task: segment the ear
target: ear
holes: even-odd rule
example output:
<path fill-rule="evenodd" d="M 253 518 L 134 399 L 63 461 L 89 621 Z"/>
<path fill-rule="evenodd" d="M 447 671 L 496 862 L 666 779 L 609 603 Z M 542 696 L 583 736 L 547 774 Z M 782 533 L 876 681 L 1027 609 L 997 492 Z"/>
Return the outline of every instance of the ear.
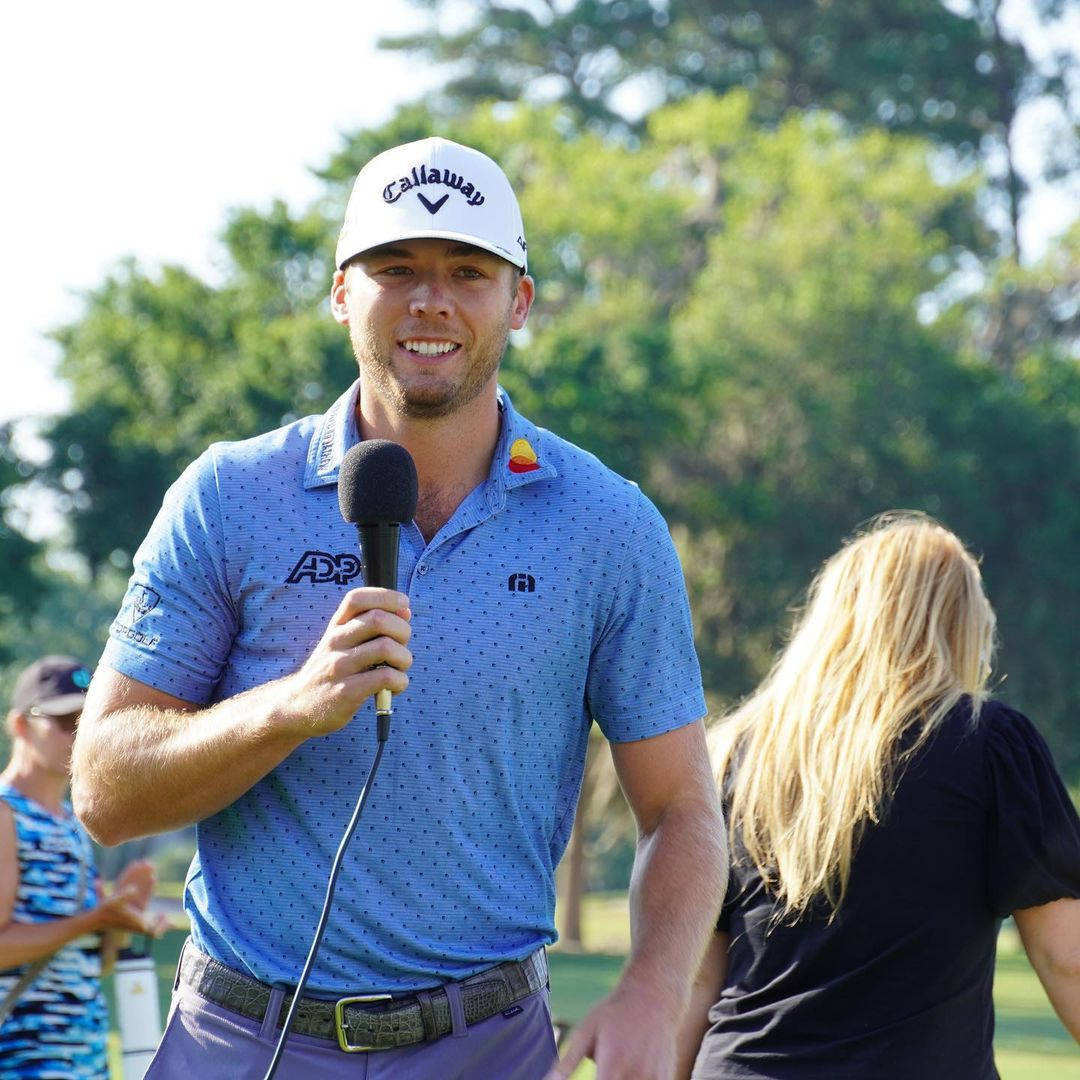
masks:
<path fill-rule="evenodd" d="M 511 330 L 520 330 L 525 326 L 535 295 L 535 282 L 528 274 L 520 276 L 515 293 L 512 308 L 510 326 Z"/>
<path fill-rule="evenodd" d="M 349 325 L 349 314 L 347 300 L 346 272 L 342 270 L 336 270 L 333 276 L 330 294 L 330 301 L 331 311 L 336 321 L 343 325 Z"/>
<path fill-rule="evenodd" d="M 26 715 L 15 710 L 8 711 L 6 719 L 6 726 L 9 733 L 12 737 L 25 737 L 29 729 L 29 720 Z"/>

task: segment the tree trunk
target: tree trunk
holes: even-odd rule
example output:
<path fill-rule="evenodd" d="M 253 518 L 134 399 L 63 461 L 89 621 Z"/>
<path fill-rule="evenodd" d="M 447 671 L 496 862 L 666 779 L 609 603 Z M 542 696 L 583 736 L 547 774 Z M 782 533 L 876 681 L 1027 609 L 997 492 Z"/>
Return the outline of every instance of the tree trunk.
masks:
<path fill-rule="evenodd" d="M 1007 50 L 1008 42 L 1001 24 L 1001 0 L 995 0 L 991 7 L 989 25 L 993 34 L 991 52 L 995 60 L 995 85 L 998 98 L 999 121 L 1002 125 L 1002 146 L 1005 158 L 1004 192 L 1006 199 L 1009 224 L 1008 237 L 1012 258 L 1018 266 L 1021 260 L 1020 227 L 1021 202 L 1025 191 L 1025 184 L 1016 166 L 1014 141 L 1016 116 L 1018 109 L 1017 95 L 1018 89 L 1007 66 Z"/>

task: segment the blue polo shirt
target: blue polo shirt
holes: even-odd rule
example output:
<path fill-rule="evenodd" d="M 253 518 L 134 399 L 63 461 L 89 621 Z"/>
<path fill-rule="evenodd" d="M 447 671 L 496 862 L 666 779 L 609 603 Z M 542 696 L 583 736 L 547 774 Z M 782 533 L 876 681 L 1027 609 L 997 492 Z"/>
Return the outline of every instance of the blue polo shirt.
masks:
<path fill-rule="evenodd" d="M 591 720 L 613 741 L 641 740 L 695 721 L 706 712 L 681 569 L 664 521 L 644 494 L 589 454 L 518 416 L 500 391 L 501 430 L 489 474 L 428 544 L 414 524 L 402 527 L 398 587 L 411 597 L 412 623 L 410 686 L 395 699 L 392 732 L 368 804 L 347 854 L 309 991 L 315 995 L 411 990 L 462 977 L 554 941 L 554 871 L 570 836 Z M 357 442 L 356 384 L 326 412 L 251 440 L 213 445 L 174 483 L 134 562 L 134 573 L 101 663 L 162 691 L 200 705 L 230 697 L 299 669 L 347 590 L 363 584 L 356 530 L 339 515 L 336 482 L 344 452 Z M 232 805 L 202 822 L 184 897 L 196 944 L 214 957 L 269 984 L 295 985 L 316 925 L 332 860 L 376 750 L 374 711 L 368 704 L 343 730 L 307 741 Z"/>

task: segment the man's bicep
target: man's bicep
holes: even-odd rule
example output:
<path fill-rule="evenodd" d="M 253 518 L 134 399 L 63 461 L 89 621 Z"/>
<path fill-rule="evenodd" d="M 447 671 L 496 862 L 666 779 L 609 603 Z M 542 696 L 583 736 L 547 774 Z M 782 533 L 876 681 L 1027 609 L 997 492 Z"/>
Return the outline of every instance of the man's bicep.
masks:
<path fill-rule="evenodd" d="M 238 629 L 238 614 L 226 560 L 227 543 L 221 510 L 216 451 L 213 446 L 192 462 L 169 488 L 147 534 L 134 555 L 132 573 L 118 613 L 111 625 L 100 663 L 190 700 L 207 701 L 220 680 Z"/>
<path fill-rule="evenodd" d="M 88 725 L 115 712 L 133 708 L 149 708 L 171 711 L 191 712 L 198 708 L 197 704 L 164 692 L 121 673 L 105 665 L 99 665 L 95 672 L 88 691 L 80 726 Z"/>
<path fill-rule="evenodd" d="M 716 796 L 705 739 L 703 720 L 698 720 L 660 735 L 631 742 L 614 742 L 610 743 L 613 760 L 623 791 L 641 829 L 648 832 L 670 806 L 689 800 L 716 803 Z"/>

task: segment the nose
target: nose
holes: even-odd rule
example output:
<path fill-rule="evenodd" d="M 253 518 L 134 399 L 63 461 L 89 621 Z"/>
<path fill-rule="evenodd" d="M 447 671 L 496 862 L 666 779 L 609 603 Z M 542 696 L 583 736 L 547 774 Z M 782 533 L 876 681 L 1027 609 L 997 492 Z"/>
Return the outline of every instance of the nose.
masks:
<path fill-rule="evenodd" d="M 425 275 L 419 274 L 417 277 L 409 299 L 409 313 L 414 317 L 435 317 L 448 318 L 453 312 L 453 303 L 451 294 L 445 283 L 435 274 Z"/>

